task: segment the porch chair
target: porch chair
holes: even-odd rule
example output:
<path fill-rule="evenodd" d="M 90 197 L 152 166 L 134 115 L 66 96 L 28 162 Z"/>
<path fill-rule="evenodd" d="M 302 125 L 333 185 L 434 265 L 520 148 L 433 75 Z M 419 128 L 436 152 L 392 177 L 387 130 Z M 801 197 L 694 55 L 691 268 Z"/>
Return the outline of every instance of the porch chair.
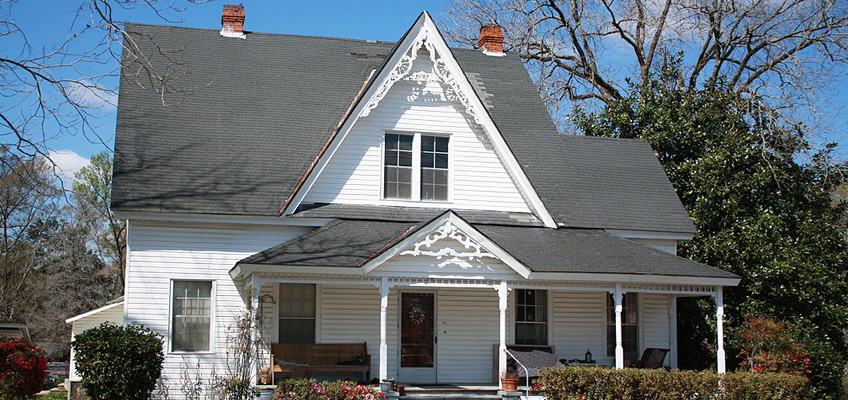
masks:
<path fill-rule="evenodd" d="M 664 360 L 670 349 L 652 348 L 646 348 L 643 353 L 641 359 L 637 360 L 630 364 L 630 367 L 646 369 L 655 369 L 662 368 Z"/>

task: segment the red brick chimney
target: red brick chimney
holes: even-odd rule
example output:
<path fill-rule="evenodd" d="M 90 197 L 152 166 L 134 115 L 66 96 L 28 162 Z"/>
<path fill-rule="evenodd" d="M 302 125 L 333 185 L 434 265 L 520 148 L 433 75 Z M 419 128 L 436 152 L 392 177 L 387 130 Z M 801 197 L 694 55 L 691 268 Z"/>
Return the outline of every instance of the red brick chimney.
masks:
<path fill-rule="evenodd" d="M 245 38 L 243 27 L 245 19 L 244 5 L 224 5 L 221 21 L 222 25 L 221 36 Z"/>
<path fill-rule="evenodd" d="M 503 46 L 504 36 L 501 27 L 497 25 L 483 25 L 480 30 L 480 34 L 478 40 L 478 47 L 483 50 L 484 53 L 488 55 L 499 56 L 503 56 Z"/>

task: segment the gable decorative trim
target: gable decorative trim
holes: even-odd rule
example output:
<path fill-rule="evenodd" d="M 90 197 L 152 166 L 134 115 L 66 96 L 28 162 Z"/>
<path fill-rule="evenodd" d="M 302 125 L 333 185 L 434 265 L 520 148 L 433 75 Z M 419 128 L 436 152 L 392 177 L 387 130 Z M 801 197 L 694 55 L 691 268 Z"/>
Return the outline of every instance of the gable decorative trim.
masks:
<path fill-rule="evenodd" d="M 474 261 L 484 257 L 498 259 L 495 255 L 489 252 L 480 244 L 464 233 L 455 225 L 448 220 L 435 231 L 428 235 L 422 240 L 415 243 L 413 249 L 402 251 L 400 255 L 422 256 L 421 255 L 434 257 L 441 260 L 443 257 L 462 258 L 466 258 L 470 261 Z M 431 246 L 442 239 L 451 239 L 459 243 L 465 249 L 474 251 L 463 251 L 448 247 L 443 248 L 436 251 L 429 250 Z"/>
<path fill-rule="evenodd" d="M 380 102 L 388 93 L 395 83 L 401 80 L 412 80 L 418 82 L 423 82 L 437 80 L 446 84 L 445 95 L 449 101 L 459 101 L 464 107 L 465 111 L 477 125 L 483 125 L 483 117 L 480 112 L 461 88 L 459 81 L 450 70 L 447 63 L 436 47 L 431 36 L 435 34 L 425 25 L 420 31 L 413 43 L 401 58 L 367 104 L 360 115 L 362 117 L 367 117 L 373 110 L 377 108 Z M 418 57 L 418 51 L 423 48 L 428 52 L 430 60 L 433 64 L 433 73 L 419 72 L 411 73 L 414 62 Z"/>

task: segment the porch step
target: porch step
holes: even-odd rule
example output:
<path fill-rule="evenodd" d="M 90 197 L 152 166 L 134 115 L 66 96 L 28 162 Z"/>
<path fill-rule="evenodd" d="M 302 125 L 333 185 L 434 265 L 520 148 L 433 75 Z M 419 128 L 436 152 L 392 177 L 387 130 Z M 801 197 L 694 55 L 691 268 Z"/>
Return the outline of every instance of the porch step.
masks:
<path fill-rule="evenodd" d="M 405 395 L 398 398 L 401 400 L 501 400 L 502 398 L 498 391 L 480 390 L 415 390 L 413 391 L 406 391 Z"/>

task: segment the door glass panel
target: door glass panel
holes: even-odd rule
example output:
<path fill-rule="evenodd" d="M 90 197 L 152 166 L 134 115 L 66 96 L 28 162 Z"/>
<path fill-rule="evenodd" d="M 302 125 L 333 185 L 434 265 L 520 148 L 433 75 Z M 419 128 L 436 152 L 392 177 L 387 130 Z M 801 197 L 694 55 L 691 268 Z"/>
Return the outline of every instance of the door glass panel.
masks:
<path fill-rule="evenodd" d="M 434 363 L 434 293 L 403 293 L 401 301 L 401 367 L 433 367 Z"/>

